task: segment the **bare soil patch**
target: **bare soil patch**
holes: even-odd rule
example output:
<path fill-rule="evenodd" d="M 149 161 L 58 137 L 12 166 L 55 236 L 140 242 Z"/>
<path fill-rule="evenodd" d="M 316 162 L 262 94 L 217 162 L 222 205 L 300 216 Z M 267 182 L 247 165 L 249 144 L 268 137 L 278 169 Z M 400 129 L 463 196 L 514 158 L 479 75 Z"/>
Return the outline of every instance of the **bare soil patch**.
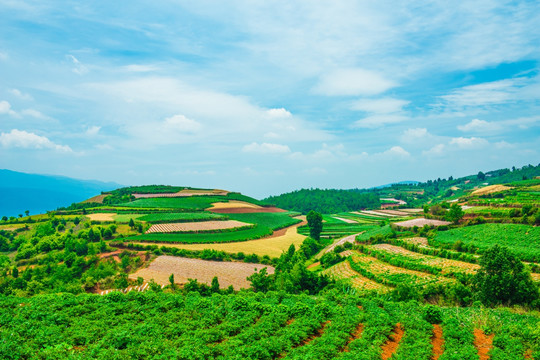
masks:
<path fill-rule="evenodd" d="M 393 333 L 390 336 L 387 341 L 382 348 L 382 359 L 385 360 L 389 359 L 393 355 L 397 349 L 402 338 L 404 333 L 402 326 L 398 323 L 394 329 Z"/>
<path fill-rule="evenodd" d="M 236 289 L 245 288 L 249 288 L 250 284 L 246 279 L 249 276 L 254 273 L 255 269 L 260 270 L 266 267 L 269 274 L 274 274 L 274 267 L 268 265 L 248 263 L 211 261 L 169 256 L 159 256 L 146 268 L 137 271 L 129 276 L 130 279 L 136 279 L 141 276 L 147 282 L 153 279 L 157 283 L 163 285 L 169 285 L 169 275 L 174 274 L 175 283 L 187 283 L 189 279 L 196 279 L 200 282 L 210 285 L 213 277 L 217 276 L 220 284 L 220 288 L 226 288 L 231 285 Z"/>
<path fill-rule="evenodd" d="M 82 202 L 83 203 L 98 203 L 102 204 L 104 199 L 107 195 L 108 194 L 102 194 L 90 198 Z"/>
<path fill-rule="evenodd" d="M 193 222 L 179 223 L 157 224 L 152 225 L 148 231 L 146 231 L 146 234 L 153 233 L 186 232 L 207 231 L 214 230 L 233 229 L 247 226 L 251 226 L 252 224 L 247 223 L 235 220 L 227 220 L 225 221 L 209 221 Z"/>
<path fill-rule="evenodd" d="M 115 213 L 96 213 L 94 214 L 88 214 L 84 216 L 87 216 L 90 220 L 95 221 L 114 221 L 114 216 L 118 215 Z"/>
<path fill-rule="evenodd" d="M 417 218 L 419 219 L 415 219 L 399 222 L 393 223 L 398 226 L 407 228 L 411 228 L 415 226 L 422 227 L 425 225 L 435 226 L 450 225 L 451 223 L 452 222 L 437 220 L 421 218 Z"/>
<path fill-rule="evenodd" d="M 444 342 L 442 328 L 439 324 L 434 324 L 433 327 L 432 345 L 433 347 L 432 360 L 438 360 L 439 358 L 443 353 L 443 346 Z"/>
<path fill-rule="evenodd" d="M 492 347 L 493 338 L 495 334 L 487 335 L 480 329 L 474 329 L 474 345 L 478 351 L 479 359 L 482 360 L 487 360 L 490 358 L 489 353 Z"/>

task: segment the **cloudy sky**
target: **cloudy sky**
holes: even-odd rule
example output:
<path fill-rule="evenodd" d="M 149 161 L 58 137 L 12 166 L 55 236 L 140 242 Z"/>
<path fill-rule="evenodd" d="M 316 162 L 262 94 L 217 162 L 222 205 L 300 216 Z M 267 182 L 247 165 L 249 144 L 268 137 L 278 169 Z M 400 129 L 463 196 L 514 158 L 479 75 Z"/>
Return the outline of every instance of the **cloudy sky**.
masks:
<path fill-rule="evenodd" d="M 0 168 L 34 173 L 53 174 L 131 184 L 158 183 L 223 188 L 261 197 L 305 187 L 359 188 L 406 180 L 425 180 L 540 162 L 540 7 L 536 1 L 471 1 L 459 3 L 444 1 L 264 1 L 94 1 L 0 0 Z"/>

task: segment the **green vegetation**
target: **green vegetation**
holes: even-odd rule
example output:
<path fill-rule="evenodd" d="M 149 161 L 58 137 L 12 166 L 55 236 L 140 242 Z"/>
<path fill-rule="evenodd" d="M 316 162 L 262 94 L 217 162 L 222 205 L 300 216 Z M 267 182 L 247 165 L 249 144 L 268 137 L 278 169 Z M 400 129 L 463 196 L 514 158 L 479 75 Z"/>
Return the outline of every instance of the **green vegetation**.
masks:
<path fill-rule="evenodd" d="M 252 213 L 220 215 L 204 211 L 212 202 L 238 200 L 262 204 L 241 194 L 172 198 L 132 199 L 135 192 L 157 193 L 178 191 L 185 188 L 155 185 L 121 189 L 111 192 L 108 205 L 76 205 L 61 213 L 2 220 L 0 234 L 0 358 L 87 358 L 280 359 L 380 359 L 387 340 L 403 330 L 403 337 L 391 359 L 432 359 L 433 324 L 441 325 L 445 350 L 439 359 L 478 359 L 473 333 L 494 334 L 491 359 L 540 358 L 540 295 L 538 290 L 540 251 L 540 228 L 533 226 L 540 212 L 536 202 L 540 182 L 531 178 L 540 168 L 528 166 L 521 169 L 487 172 L 458 179 L 439 179 L 425 183 L 401 184 L 363 191 L 303 190 L 279 197 L 291 205 L 275 204 L 307 213 L 309 226 L 301 226 L 298 232 L 311 236 L 291 246 L 278 257 L 211 250 L 204 245 L 197 251 L 181 249 L 170 243 L 212 243 L 242 241 L 264 237 L 276 230 L 298 223 L 293 213 Z M 248 277 L 250 288 L 235 292 L 233 288 L 219 289 L 219 278 L 204 284 L 192 279 L 181 285 L 178 274 L 163 274 L 165 287 L 147 280 L 145 292 L 115 292 L 102 296 L 88 293 L 144 284 L 144 278 L 127 277 L 162 254 L 218 261 L 257 263 L 274 267 L 260 269 Z M 378 207 L 379 198 L 405 199 L 410 204 L 426 205 L 426 218 L 449 218 L 455 223 L 435 229 L 427 225 L 406 230 L 393 226 L 398 217 L 350 213 L 363 207 Z M 219 231 L 214 233 L 142 234 L 153 223 L 185 222 L 232 219 L 252 224 L 251 228 Z M 479 196 L 470 194 L 472 189 L 485 183 L 493 184 L 513 182 L 514 189 Z M 83 215 L 92 212 L 117 212 L 114 223 L 91 221 Z M 463 219 L 462 207 L 444 200 L 460 198 L 459 203 L 493 202 L 492 207 L 468 209 Z M 512 306 L 512 309 L 489 309 L 480 304 L 487 306 Z M 360 234 L 347 239 L 331 239 L 353 234 Z M 338 218 L 358 221 L 349 224 Z M 446 260 L 455 259 L 479 265 Z M 333 249 L 323 255 L 321 249 Z M 533 261 L 524 265 L 520 260 Z M 317 214 L 322 208 L 327 214 Z"/>
<path fill-rule="evenodd" d="M 470 226 L 457 228 L 446 231 L 439 231 L 430 243 L 434 246 L 439 246 L 447 248 L 453 248 L 458 241 L 467 246 L 473 250 L 477 249 L 480 253 L 492 246 L 497 244 L 506 246 L 514 252 L 521 260 L 535 262 L 540 262 L 540 228 L 526 225 L 516 224 L 482 224 L 480 225 Z"/>
<path fill-rule="evenodd" d="M 307 214 L 311 210 L 326 214 L 360 210 L 366 208 L 377 208 L 381 206 L 377 194 L 368 193 L 357 190 L 339 190 L 331 189 L 327 190 L 317 189 L 303 189 L 297 191 L 267 198 L 264 201 L 285 209 L 297 211 Z"/>
<path fill-rule="evenodd" d="M 188 244 L 203 243 L 219 243 L 244 241 L 258 239 L 272 234 L 272 230 L 266 226 L 257 225 L 252 228 L 229 231 L 231 230 L 226 231 L 207 233 L 154 233 L 137 235 L 126 238 L 129 241 L 155 242 L 174 243 L 184 243 Z"/>
<path fill-rule="evenodd" d="M 120 204 L 125 207 L 146 208 L 158 208 L 175 209 L 198 210 L 203 210 L 211 206 L 213 202 L 228 201 L 227 197 L 217 196 L 194 196 L 192 197 L 164 198 L 152 198 L 140 199 L 130 202 Z"/>
<path fill-rule="evenodd" d="M 320 235 L 322 231 L 323 227 L 322 216 L 321 214 L 311 210 L 307 215 L 306 219 L 308 224 L 310 236 L 311 237 L 316 240 L 320 240 Z"/>
<path fill-rule="evenodd" d="M 50 295 L 28 298 L 0 297 L 0 336 L 3 340 L 0 350 L 1 358 L 70 358 L 121 359 L 152 358 L 226 359 L 235 358 L 268 359 L 284 356 L 288 359 L 377 359 L 381 357 L 382 347 L 399 322 L 405 334 L 395 355 L 396 359 L 429 360 L 432 354 L 430 343 L 433 326 L 425 319 L 426 307 L 413 303 L 362 300 L 351 296 L 331 296 L 313 297 L 272 293 L 264 294 L 247 292 L 234 295 L 203 296 L 196 292 L 181 294 L 162 293 L 157 290 L 144 293 L 131 292 L 127 294 L 115 293 L 106 296 L 84 295 Z M 446 350 L 441 359 L 456 359 L 452 354 L 459 354 L 459 359 L 477 359 L 477 352 L 473 345 L 473 329 L 482 324 L 483 330 L 495 333 L 493 355 L 495 359 L 516 359 L 529 351 L 533 359 L 540 357 L 540 343 L 536 335 L 540 322 L 537 316 L 520 315 L 504 310 L 440 308 Z M 363 330 L 361 336 L 352 336 L 361 323 Z"/>
<path fill-rule="evenodd" d="M 487 250 L 482 257 L 480 261 L 481 268 L 475 276 L 475 285 L 479 291 L 481 301 L 488 305 L 501 304 L 509 305 L 518 304 L 530 304 L 538 300 L 540 296 L 538 286 L 533 283 L 529 273 L 525 271 L 523 263 L 506 248 L 495 245 L 494 247 Z"/>

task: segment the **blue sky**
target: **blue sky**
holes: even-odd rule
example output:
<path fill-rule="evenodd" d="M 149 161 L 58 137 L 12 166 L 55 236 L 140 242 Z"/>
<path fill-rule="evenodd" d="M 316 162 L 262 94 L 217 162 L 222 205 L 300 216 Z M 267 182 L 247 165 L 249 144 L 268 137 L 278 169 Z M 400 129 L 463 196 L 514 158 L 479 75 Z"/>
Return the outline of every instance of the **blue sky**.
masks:
<path fill-rule="evenodd" d="M 464 175 L 499 168 L 540 162 L 540 31 L 540 7 L 536 1 L 478 1 L 456 4 L 445 1 L 376 2 L 328 1 L 194 1 L 95 1 L 91 2 L 0 0 L 0 168 L 34 173 L 53 174 L 131 184 L 158 183 L 223 188 L 261 197 L 305 187 L 340 188 L 368 187 L 392 182 Z"/>

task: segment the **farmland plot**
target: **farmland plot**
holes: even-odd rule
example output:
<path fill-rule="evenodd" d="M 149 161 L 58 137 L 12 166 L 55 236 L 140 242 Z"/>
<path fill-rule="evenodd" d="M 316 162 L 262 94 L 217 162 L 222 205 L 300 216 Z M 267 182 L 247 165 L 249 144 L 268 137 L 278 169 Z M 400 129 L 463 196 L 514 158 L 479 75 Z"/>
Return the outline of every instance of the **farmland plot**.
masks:
<path fill-rule="evenodd" d="M 297 224 L 284 229 L 277 231 L 272 235 L 261 239 L 236 242 L 218 243 L 206 244 L 202 243 L 198 244 L 181 244 L 161 243 L 139 242 L 135 244 L 148 245 L 155 245 L 171 247 L 188 250 L 200 250 L 209 249 L 231 253 L 243 252 L 246 254 L 255 254 L 261 256 L 267 255 L 271 257 L 278 257 L 289 248 L 292 243 L 298 249 L 307 236 L 305 236 L 297 233 L 297 227 L 301 224 Z M 214 235 L 223 235 L 221 234 L 211 234 Z"/>
<path fill-rule="evenodd" d="M 351 258 L 352 262 L 361 269 L 367 273 L 371 273 L 378 282 L 394 286 L 401 283 L 405 284 L 422 285 L 433 283 L 442 282 L 446 283 L 452 281 L 446 278 L 436 276 L 418 271 L 406 269 L 388 264 L 373 257 L 358 253 L 355 253 Z"/>
<path fill-rule="evenodd" d="M 410 228 L 411 228 L 415 226 L 422 227 L 425 225 L 434 226 L 450 225 L 451 223 L 452 222 L 438 220 L 421 218 L 409 220 L 405 221 L 397 222 L 394 224 L 401 227 Z"/>
<path fill-rule="evenodd" d="M 221 288 L 227 288 L 230 284 L 237 290 L 241 288 L 249 288 L 250 283 L 245 279 L 256 271 L 266 267 L 269 274 L 274 273 L 274 268 L 268 265 L 247 263 L 210 261 L 170 256 L 159 256 L 146 268 L 138 270 L 136 273 L 130 275 L 130 278 L 135 280 L 140 276 L 146 281 L 153 279 L 157 283 L 161 285 L 165 285 L 169 284 L 169 275 L 174 274 L 175 283 L 187 283 L 189 279 L 196 279 L 200 282 L 210 285 L 214 276 L 218 277 Z"/>
<path fill-rule="evenodd" d="M 343 261 L 327 269 L 322 271 L 322 274 L 330 275 L 338 279 L 350 279 L 352 285 L 356 288 L 363 290 L 375 290 L 385 292 L 391 289 L 389 287 L 378 283 L 363 276 L 353 270 L 350 265 L 347 261 Z"/>
<path fill-rule="evenodd" d="M 254 226 L 251 224 L 235 220 L 227 220 L 225 221 L 208 221 L 194 222 L 180 223 L 158 224 L 152 225 L 146 233 L 148 234 L 153 233 L 163 233 L 186 232 L 213 231 L 213 230 L 237 229 Z"/>
<path fill-rule="evenodd" d="M 407 250 L 401 247 L 388 244 L 375 244 L 377 245 L 366 246 L 366 249 L 371 249 L 392 255 L 397 255 L 402 257 L 406 260 L 413 263 L 426 265 L 441 269 L 441 274 L 447 274 L 453 272 L 475 273 L 480 267 L 479 265 L 460 261 L 441 258 L 434 256 L 424 255 Z"/>

